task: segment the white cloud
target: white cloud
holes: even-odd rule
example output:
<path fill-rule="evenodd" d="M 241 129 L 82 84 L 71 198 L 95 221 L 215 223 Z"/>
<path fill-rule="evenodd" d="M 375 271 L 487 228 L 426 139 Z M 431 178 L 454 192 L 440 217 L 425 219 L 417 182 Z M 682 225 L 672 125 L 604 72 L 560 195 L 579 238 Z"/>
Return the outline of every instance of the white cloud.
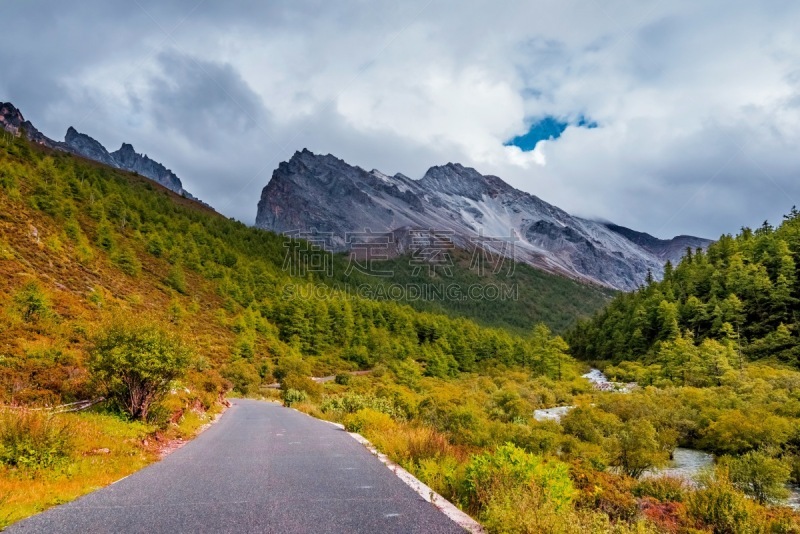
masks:
<path fill-rule="evenodd" d="M 600 217 L 663 236 L 680 233 L 712 236 L 769 218 L 775 221 L 799 199 L 800 125 L 800 5 L 778 0 L 763 2 L 582 2 L 512 1 L 501 3 L 415 0 L 384 7 L 364 2 L 283 2 L 169 3 L 147 2 L 113 5 L 96 0 L 66 9 L 55 1 L 11 5 L 0 49 L 5 74 L 0 83 L 0 98 L 13 101 L 50 136 L 59 137 L 72 124 L 115 149 L 124 139 L 176 171 L 188 189 L 230 215 L 252 222 L 258 195 L 277 164 L 300 148 L 333 153 L 357 165 L 419 177 L 430 166 L 453 160 L 479 168 L 576 214 Z M 598 129 L 569 127 L 558 140 L 542 143 L 532 153 L 502 144 L 525 129 L 529 118 L 545 115 L 573 120 L 582 115 L 598 122 Z"/>

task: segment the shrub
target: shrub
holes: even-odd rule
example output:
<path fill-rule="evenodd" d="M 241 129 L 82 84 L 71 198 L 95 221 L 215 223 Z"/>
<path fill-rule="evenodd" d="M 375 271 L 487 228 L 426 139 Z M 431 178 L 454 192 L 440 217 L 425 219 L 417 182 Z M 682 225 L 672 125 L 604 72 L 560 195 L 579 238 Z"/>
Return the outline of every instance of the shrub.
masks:
<path fill-rule="evenodd" d="M 1 240 L 0 241 L 0 260 L 10 260 L 14 258 L 14 251 L 12 247 L 7 243 Z"/>
<path fill-rule="evenodd" d="M 50 300 L 41 287 L 36 281 L 30 281 L 23 286 L 14 296 L 14 304 L 25 322 L 31 322 L 48 317 L 51 313 L 51 305 Z"/>
<path fill-rule="evenodd" d="M 577 463 L 572 466 L 571 476 L 579 492 L 577 496 L 577 506 L 585 510 L 596 510 L 604 513 L 613 521 L 622 520 L 626 521 L 634 519 L 639 511 L 639 506 L 631 491 L 633 482 L 631 478 L 610 473 L 597 471 L 584 463 Z"/>
<path fill-rule="evenodd" d="M 435 458 L 424 458 L 418 461 L 413 473 L 416 475 L 435 491 L 451 501 L 457 501 L 459 497 L 464 494 L 465 476 L 465 472 L 466 466 L 455 457 L 446 455 Z"/>
<path fill-rule="evenodd" d="M 363 434 L 380 433 L 390 431 L 396 427 L 396 423 L 386 414 L 368 408 L 364 408 L 353 414 L 349 414 L 344 418 L 343 423 L 347 431 Z"/>
<path fill-rule="evenodd" d="M 702 442 L 708 448 L 719 454 L 742 454 L 761 447 L 770 448 L 780 447 L 790 439 L 793 429 L 792 423 L 788 419 L 760 410 L 730 410 L 723 412 L 706 430 Z"/>
<path fill-rule="evenodd" d="M 630 477 L 637 478 L 650 468 L 662 465 L 668 460 L 668 453 L 662 449 L 657 440 L 657 433 L 652 424 L 646 419 L 627 421 L 614 437 L 611 449 L 611 465 L 615 466 L 623 473 Z"/>
<path fill-rule="evenodd" d="M 307 377 L 311 374 L 310 364 L 299 356 L 291 355 L 280 359 L 274 373 L 276 379 L 282 381 L 287 376 L 291 374 Z"/>
<path fill-rule="evenodd" d="M 335 383 L 341 385 L 348 385 L 351 381 L 352 377 L 350 374 L 346 373 L 340 373 L 335 376 Z"/>
<path fill-rule="evenodd" d="M 653 498 L 645 497 L 642 501 L 640 507 L 644 517 L 657 528 L 658 532 L 674 533 L 687 532 L 689 524 L 686 507 L 683 503 L 671 501 L 659 501 Z"/>
<path fill-rule="evenodd" d="M 647 478 L 638 482 L 633 489 L 633 493 L 638 497 L 651 497 L 662 502 L 683 502 L 686 496 L 687 490 L 687 485 L 685 481 L 679 478 L 666 476 Z"/>
<path fill-rule="evenodd" d="M 170 269 L 165 280 L 166 285 L 182 294 L 187 294 L 187 284 L 183 270 L 179 264 L 174 264 Z"/>
<path fill-rule="evenodd" d="M 160 236 L 156 235 L 151 235 L 148 239 L 146 247 L 148 252 L 152 255 L 156 257 L 160 257 L 163 255 L 165 248 L 164 244 Z"/>
<path fill-rule="evenodd" d="M 128 275 L 133 277 L 137 276 L 141 271 L 142 266 L 135 252 L 130 248 L 124 245 L 117 253 L 112 255 L 112 261 L 121 271 Z"/>
<path fill-rule="evenodd" d="M 145 420 L 151 407 L 160 400 L 168 392 L 171 382 L 184 374 L 188 366 L 191 355 L 190 351 L 178 338 L 155 325 L 131 326 L 120 322 L 111 326 L 96 339 L 89 363 L 89 368 L 93 377 L 103 388 L 108 396 L 123 411 L 133 418 Z"/>
<path fill-rule="evenodd" d="M 255 356 L 256 350 L 256 338 L 255 333 L 248 332 L 244 332 L 237 337 L 233 351 L 234 355 L 240 358 L 251 359 Z"/>
<path fill-rule="evenodd" d="M 306 402 L 308 399 L 308 395 L 303 391 L 289 388 L 283 391 L 282 394 L 283 401 L 285 406 L 289 407 L 295 404 Z"/>
<path fill-rule="evenodd" d="M 542 498 L 552 503 L 555 509 L 565 509 L 570 505 L 575 492 L 569 474 L 567 465 L 558 461 L 546 461 L 541 457 L 528 453 L 512 444 L 506 444 L 493 451 L 474 456 L 467 467 L 466 474 L 466 486 L 469 502 L 472 508 L 477 510 L 488 505 L 492 502 L 502 502 L 529 494 L 533 491 L 541 490 L 545 493 Z"/>
<path fill-rule="evenodd" d="M 788 497 L 789 493 L 786 487 L 791 471 L 789 467 L 779 459 L 773 458 L 761 451 L 751 451 L 739 457 L 724 457 L 721 462 L 728 470 L 730 481 L 736 488 L 763 504 L 776 503 Z"/>
<path fill-rule="evenodd" d="M 257 393 L 261 382 L 261 377 L 253 364 L 241 359 L 238 359 L 225 366 L 222 372 L 222 376 L 231 382 L 235 390 L 243 395 L 253 395 Z"/>
<path fill-rule="evenodd" d="M 96 234 L 96 244 L 102 249 L 109 252 L 115 248 L 115 239 L 113 231 L 107 221 L 103 220 L 97 225 Z"/>
<path fill-rule="evenodd" d="M 732 485 L 724 469 L 717 469 L 716 473 L 702 481 L 703 488 L 693 493 L 688 500 L 688 508 L 691 515 L 710 527 L 715 534 L 734 534 L 754 531 L 753 526 L 755 519 L 753 511 L 754 503 Z"/>
<path fill-rule="evenodd" d="M 326 398 L 321 407 L 322 411 L 326 413 L 332 413 L 341 415 L 354 413 L 362 409 L 367 408 L 387 414 L 396 420 L 403 421 L 408 418 L 408 414 L 406 410 L 399 406 L 390 398 L 348 392 L 347 394 L 340 396 Z"/>
<path fill-rule="evenodd" d="M 291 373 L 284 376 L 281 381 L 281 388 L 284 392 L 289 389 L 293 389 L 304 392 L 311 399 L 317 400 L 321 397 L 323 389 L 322 385 L 312 380 L 308 377 Z"/>
<path fill-rule="evenodd" d="M 167 309 L 167 312 L 170 322 L 174 324 L 180 324 L 186 316 L 186 310 L 182 307 L 180 303 L 177 299 L 173 299 L 170 303 Z"/>
<path fill-rule="evenodd" d="M 72 451 L 74 438 L 72 429 L 56 415 L 40 411 L 26 410 L 2 410 L 0 414 L 0 463 L 13 467 L 24 468 L 46 468 L 51 467 L 67 459 Z"/>
<path fill-rule="evenodd" d="M 569 412 L 560 420 L 565 433 L 572 435 L 583 441 L 596 444 L 602 444 L 605 438 L 615 433 L 621 427 L 621 422 L 617 416 L 594 407 L 590 407 L 579 406 Z"/>

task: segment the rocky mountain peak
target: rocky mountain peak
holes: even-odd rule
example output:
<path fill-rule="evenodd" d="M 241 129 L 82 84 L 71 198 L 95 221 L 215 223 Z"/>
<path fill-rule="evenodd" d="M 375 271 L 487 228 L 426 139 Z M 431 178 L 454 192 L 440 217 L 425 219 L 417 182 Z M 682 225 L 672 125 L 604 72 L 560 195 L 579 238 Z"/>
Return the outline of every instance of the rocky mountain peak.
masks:
<path fill-rule="evenodd" d="M 480 174 L 477 170 L 455 163 L 431 167 L 420 180 L 414 180 L 398 173 L 391 177 L 377 170 L 367 171 L 330 155 L 317 155 L 304 148 L 286 162 L 280 164 L 263 190 L 258 206 L 256 226 L 278 232 L 331 232 L 334 249 L 347 250 L 347 234 L 367 230 L 391 233 L 396 253 L 408 252 L 413 244 L 409 237 L 413 230 L 438 230 L 450 232 L 455 246 L 468 249 L 477 235 L 506 237 L 512 234 L 519 238 L 514 248 L 514 259 L 548 271 L 562 274 L 576 279 L 627 290 L 638 288 L 650 270 L 658 277 L 666 260 L 676 248 L 674 241 L 642 239 L 646 236 L 629 234 L 601 223 L 575 217 L 533 195 L 517 190 L 496 176 Z"/>
<path fill-rule="evenodd" d="M 115 152 L 121 156 L 128 157 L 136 156 L 135 150 L 132 144 L 122 142 L 120 149 Z"/>
<path fill-rule="evenodd" d="M 54 149 L 66 151 L 110 166 L 137 173 L 156 182 L 169 189 L 181 195 L 194 199 L 194 197 L 184 190 L 180 179 L 171 171 L 161 164 L 135 152 L 132 144 L 124 143 L 118 151 L 111 153 L 98 141 L 87 135 L 79 132 L 71 125 L 67 130 L 64 142 L 57 142 L 42 134 L 30 122 L 25 120 L 20 110 L 10 103 L 0 103 L 0 128 L 15 135 L 19 135 L 21 130 L 25 130 L 27 138 L 32 141 Z"/>
<path fill-rule="evenodd" d="M 31 122 L 25 119 L 19 109 L 9 102 L 4 102 L 0 104 L 0 127 L 16 136 L 24 131 L 27 138 L 32 141 L 53 148 L 58 148 L 59 143 L 48 138 L 39 132 Z"/>
<path fill-rule="evenodd" d="M 135 172 L 152 180 L 180 194 L 193 198 L 183 188 L 180 179 L 169 169 L 145 155 L 137 153 L 132 145 L 128 143 L 122 143 L 120 149 L 110 154 L 120 167 L 130 171 Z"/>
<path fill-rule="evenodd" d="M 480 174 L 476 169 L 456 163 L 449 163 L 442 166 L 435 166 L 430 168 L 419 182 L 420 185 L 427 189 L 448 195 L 460 196 L 478 201 L 485 195 L 496 197 L 499 193 L 515 191 L 512 187 L 500 179 L 494 176 Z"/>
<path fill-rule="evenodd" d="M 85 134 L 78 132 L 74 127 L 70 126 L 67 131 L 65 137 L 65 143 L 72 152 L 92 160 L 100 162 L 113 167 L 121 167 L 116 161 L 108 152 L 102 144 L 93 138 Z"/>
<path fill-rule="evenodd" d="M 20 126 L 24 124 L 25 120 L 21 112 L 13 104 L 6 102 L 2 102 L 0 105 L 0 121 L 6 130 L 17 134 Z"/>

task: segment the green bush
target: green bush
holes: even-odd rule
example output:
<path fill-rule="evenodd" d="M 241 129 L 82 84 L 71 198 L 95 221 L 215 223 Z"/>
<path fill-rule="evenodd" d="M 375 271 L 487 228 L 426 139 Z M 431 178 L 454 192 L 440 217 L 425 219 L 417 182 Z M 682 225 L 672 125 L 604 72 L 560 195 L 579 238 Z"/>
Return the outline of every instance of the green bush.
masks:
<path fill-rule="evenodd" d="M 457 501 L 460 495 L 464 495 L 465 473 L 466 466 L 451 456 L 441 455 L 436 457 L 424 458 L 417 461 L 414 467 L 414 473 L 435 491 L 451 501 Z"/>
<path fill-rule="evenodd" d="M 13 300 L 16 308 L 25 322 L 32 322 L 39 319 L 43 319 L 51 315 L 51 304 L 50 300 L 41 287 L 36 281 L 30 281 L 23 286 L 14 296 Z"/>
<path fill-rule="evenodd" d="M 688 508 L 692 516 L 698 519 L 704 524 L 712 527 L 714 534 L 734 534 L 758 531 L 753 528 L 756 521 L 753 509 L 754 503 L 734 487 L 723 468 L 718 469 L 716 473 L 701 481 L 703 488 L 691 494 L 688 503 Z"/>
<path fill-rule="evenodd" d="M 340 373 L 335 376 L 335 383 L 341 385 L 348 385 L 351 381 L 352 377 L 350 374 L 346 373 Z"/>
<path fill-rule="evenodd" d="M 131 326 L 121 322 L 111 326 L 96 339 L 89 363 L 89 370 L 95 381 L 99 383 L 110 399 L 123 411 L 135 419 L 146 419 L 152 406 L 160 401 L 169 390 L 171 382 L 184 374 L 188 367 L 191 357 L 191 352 L 180 339 L 155 325 Z"/>
<path fill-rule="evenodd" d="M 567 465 L 558 461 L 545 461 L 542 457 L 530 454 L 510 443 L 499 447 L 493 452 L 488 452 L 473 457 L 466 469 L 466 487 L 469 503 L 472 509 L 478 510 L 499 499 L 514 498 L 537 488 L 543 492 L 545 497 L 557 510 L 564 509 L 570 506 L 575 493 Z"/>
<path fill-rule="evenodd" d="M 663 476 L 659 477 L 641 479 L 633 489 L 633 494 L 638 497 L 651 497 L 663 502 L 683 502 L 688 491 L 687 485 L 682 479 L 668 476 Z"/>
<path fill-rule="evenodd" d="M 347 415 L 343 420 L 346 431 L 363 434 L 368 434 L 371 432 L 383 433 L 396 427 L 396 424 L 389 415 L 368 408 L 364 408 L 352 414 Z"/>
<path fill-rule="evenodd" d="M 751 451 L 739 457 L 723 457 L 720 463 L 727 468 L 730 480 L 736 488 L 763 504 L 773 504 L 781 501 L 789 496 L 786 486 L 791 473 L 790 467 L 784 462 L 760 451 Z"/>
<path fill-rule="evenodd" d="M 396 404 L 392 399 L 370 395 L 349 392 L 344 395 L 335 397 L 326 398 L 322 403 L 320 407 L 324 413 L 333 413 L 343 415 L 355 413 L 365 408 L 386 414 L 396 420 L 401 421 L 408 419 L 408 413 L 401 407 Z"/>
<path fill-rule="evenodd" d="M 253 364 L 247 361 L 241 359 L 237 359 L 224 367 L 222 371 L 222 376 L 231 382 L 235 390 L 243 395 L 255 395 L 258 391 L 261 384 L 261 377 Z"/>
<path fill-rule="evenodd" d="M 51 467 L 68 459 L 73 449 L 74 434 L 71 428 L 57 416 L 42 411 L 24 410 L 1 410 L 0 415 L 0 464 L 20 468 L 46 468 Z"/>
<path fill-rule="evenodd" d="M 303 391 L 289 388 L 283 391 L 282 394 L 284 405 L 288 407 L 293 406 L 291 405 L 306 402 L 308 399 L 308 395 Z"/>
<path fill-rule="evenodd" d="M 661 447 L 657 439 L 657 432 L 649 420 L 643 419 L 639 420 L 632 420 L 625 423 L 613 437 L 611 449 L 611 465 L 617 468 L 626 475 L 635 478 L 639 477 L 650 468 L 661 466 L 668 461 L 668 452 Z"/>
<path fill-rule="evenodd" d="M 282 391 L 286 391 L 292 389 L 304 392 L 310 399 L 317 400 L 321 398 L 324 387 L 307 376 L 291 373 L 282 377 L 280 382 Z"/>
<path fill-rule="evenodd" d="M 121 247 L 121 249 L 116 253 L 112 255 L 112 261 L 121 271 L 128 275 L 133 277 L 137 276 L 141 271 L 142 266 L 135 252 L 130 247 Z"/>
<path fill-rule="evenodd" d="M 166 285 L 182 294 L 187 294 L 187 284 L 184 272 L 180 265 L 176 264 L 171 267 L 165 280 Z"/>

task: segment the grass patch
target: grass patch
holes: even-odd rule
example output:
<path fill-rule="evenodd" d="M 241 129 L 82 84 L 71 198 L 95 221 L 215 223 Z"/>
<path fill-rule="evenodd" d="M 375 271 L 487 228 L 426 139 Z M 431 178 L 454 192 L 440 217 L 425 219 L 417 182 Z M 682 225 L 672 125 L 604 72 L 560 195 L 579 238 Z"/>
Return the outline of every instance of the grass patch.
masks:
<path fill-rule="evenodd" d="M 12 454 L 4 452 L 0 475 L 0 528 L 53 506 L 64 503 L 109 484 L 136 471 L 156 459 L 156 454 L 142 445 L 143 441 L 154 429 L 149 425 L 138 422 L 128 422 L 117 416 L 99 413 L 49 415 L 42 412 L 29 412 L 22 414 L 10 414 L 6 411 L 0 415 L 0 434 L 4 451 L 16 450 L 16 460 L 6 461 Z"/>

